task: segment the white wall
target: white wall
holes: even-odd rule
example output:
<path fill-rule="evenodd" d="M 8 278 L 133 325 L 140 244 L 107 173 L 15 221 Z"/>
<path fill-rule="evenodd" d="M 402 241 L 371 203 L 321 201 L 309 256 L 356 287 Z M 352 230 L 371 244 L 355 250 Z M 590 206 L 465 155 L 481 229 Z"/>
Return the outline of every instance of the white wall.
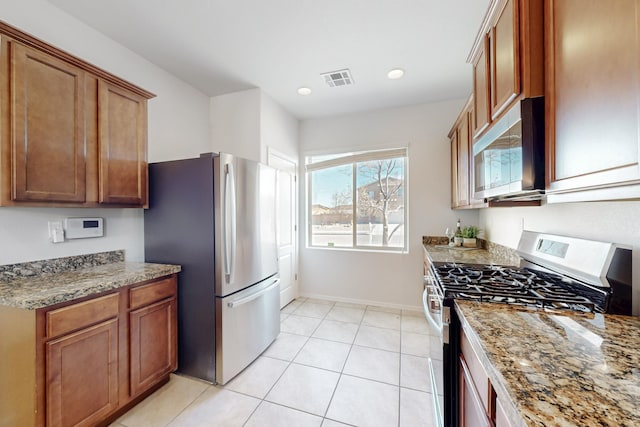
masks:
<path fill-rule="evenodd" d="M 423 253 L 422 235 L 443 235 L 446 226 L 454 226 L 458 216 L 464 224 L 478 224 L 478 211 L 451 211 L 450 206 L 450 147 L 447 135 L 465 100 L 453 100 L 442 102 L 335 117 L 303 121 L 300 126 L 301 154 L 361 149 L 409 146 L 409 228 L 409 254 L 404 254 L 306 248 L 306 205 L 301 211 L 300 287 L 302 295 L 331 298 L 348 301 L 417 308 L 421 306 Z M 304 180 L 301 179 L 301 200 L 304 200 Z"/>
<path fill-rule="evenodd" d="M 538 207 L 504 208 L 481 209 L 479 217 L 480 227 L 485 230 L 488 240 L 513 248 L 517 246 L 522 229 L 543 232 L 611 242 L 627 245 L 633 248 L 633 275 L 634 297 L 636 301 L 640 300 L 640 201 L 627 201 L 625 202 L 603 202 L 552 204 Z"/>
<path fill-rule="evenodd" d="M 255 88 L 212 97 L 210 101 L 210 121 L 213 150 L 225 152 L 256 161 L 267 163 L 267 148 L 271 147 L 291 158 L 298 158 L 298 120 L 285 110 L 270 97 L 259 88 Z"/>
<path fill-rule="evenodd" d="M 44 0 L 0 0 L 1 19 L 14 26 L 158 95 L 148 103 L 149 119 L 149 162 L 198 156 L 201 152 L 212 151 L 209 135 L 209 98 L 200 92 L 100 33 L 92 29 Z M 31 261 L 39 259 L 105 251 L 115 249 L 125 249 L 127 260 L 138 261 L 143 259 L 143 213 L 141 209 L 63 209 L 11 208 L 1 207 L 0 212 L 0 264 Z M 47 242 L 47 220 L 71 216 L 85 216 L 89 215 L 100 216 L 106 219 L 106 237 L 53 245 Z"/>
<path fill-rule="evenodd" d="M 261 118 L 260 122 L 261 146 L 261 161 L 267 164 L 267 149 L 273 149 L 291 159 L 297 159 L 299 154 L 299 121 L 295 118 L 278 104 L 266 93 L 262 92 L 261 99 Z"/>
<path fill-rule="evenodd" d="M 142 209 L 103 209 L 25 208 L 1 207 L 0 213 L 0 265 L 108 251 L 124 249 L 127 260 L 140 261 L 144 259 L 144 246 L 140 243 L 144 241 L 143 216 Z M 105 218 L 105 237 L 69 240 L 63 243 L 53 244 L 48 241 L 48 229 L 47 222 L 51 220 L 61 220 L 67 217 L 79 217 L 77 216 L 100 217 Z"/>
<path fill-rule="evenodd" d="M 260 104 L 261 90 L 256 88 L 218 96 L 210 98 L 210 116 L 211 138 L 214 152 L 224 152 L 256 161 L 261 161 L 260 132 Z"/>

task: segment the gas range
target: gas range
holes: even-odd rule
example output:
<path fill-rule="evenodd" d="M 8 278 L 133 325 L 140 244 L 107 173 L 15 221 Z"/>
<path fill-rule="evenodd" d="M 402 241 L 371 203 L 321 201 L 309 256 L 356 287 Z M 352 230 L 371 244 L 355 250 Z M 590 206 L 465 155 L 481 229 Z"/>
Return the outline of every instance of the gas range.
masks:
<path fill-rule="evenodd" d="M 561 236 L 523 231 L 517 251 L 521 259 L 520 267 L 508 266 L 433 262 L 425 279 L 425 309 L 429 304 L 437 310 L 445 299 L 460 299 L 522 305 L 547 309 L 632 315 L 631 250 L 612 243 L 600 242 Z"/>
<path fill-rule="evenodd" d="M 474 264 L 433 263 L 436 282 L 441 286 L 444 299 L 448 297 L 487 302 L 514 304 L 558 310 L 565 309 L 586 312 L 606 312 L 607 296 L 607 291 L 584 285 L 569 278 L 556 274 L 530 268 L 522 268 L 506 266 Z"/>
<path fill-rule="evenodd" d="M 456 300 L 464 299 L 473 301 L 521 305 L 542 310 L 581 312 L 581 316 L 597 317 L 601 313 L 632 315 L 632 273 L 631 250 L 612 243 L 600 242 L 561 236 L 523 231 L 517 251 L 522 263 L 517 267 L 509 266 L 431 262 L 424 280 L 423 303 L 426 317 L 432 327 L 441 336 L 442 348 L 434 358 L 442 358 L 441 372 L 436 373 L 436 363 L 429 358 L 428 363 L 431 382 L 434 412 L 437 419 L 436 425 L 457 426 L 459 410 L 459 367 L 462 326 L 455 309 Z M 443 391 L 444 408 L 436 397 Z M 442 377 L 443 389 L 438 390 L 438 377 Z"/>

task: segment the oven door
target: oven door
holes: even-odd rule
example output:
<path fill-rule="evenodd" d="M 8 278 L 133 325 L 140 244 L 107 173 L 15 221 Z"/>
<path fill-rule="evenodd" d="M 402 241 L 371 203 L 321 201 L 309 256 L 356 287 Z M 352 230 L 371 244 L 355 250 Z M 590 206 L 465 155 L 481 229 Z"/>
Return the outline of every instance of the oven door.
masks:
<path fill-rule="evenodd" d="M 433 402 L 434 426 L 439 427 L 458 427 L 458 361 L 460 349 L 459 342 L 459 322 L 455 313 L 454 300 L 450 298 L 445 299 L 442 290 L 433 273 L 429 271 L 424 280 L 423 305 L 426 317 L 429 323 L 432 337 L 430 344 L 430 355 L 428 362 L 432 398 Z"/>
<path fill-rule="evenodd" d="M 434 420 L 434 426 L 439 427 L 444 427 L 444 414 L 441 400 L 443 397 L 443 381 L 445 377 L 444 371 L 443 360 L 444 349 L 443 334 L 446 326 L 443 322 L 443 296 L 439 286 L 436 282 L 433 275 L 430 271 L 424 278 L 423 305 L 426 317 L 429 323 L 430 329 L 430 346 L 428 364 Z"/>

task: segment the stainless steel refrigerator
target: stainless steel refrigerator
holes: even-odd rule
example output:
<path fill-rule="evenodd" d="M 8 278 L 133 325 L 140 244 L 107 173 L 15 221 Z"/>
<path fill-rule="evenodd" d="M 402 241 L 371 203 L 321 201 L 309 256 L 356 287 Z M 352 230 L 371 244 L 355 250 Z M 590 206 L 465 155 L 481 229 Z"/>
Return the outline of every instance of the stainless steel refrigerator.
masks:
<path fill-rule="evenodd" d="M 279 305 L 279 284 L 276 237 L 275 194 L 276 189 L 275 170 L 262 164 L 223 153 L 217 154 L 207 153 L 197 158 L 149 164 L 149 208 L 144 212 L 145 258 L 147 262 L 173 263 L 183 265 L 178 280 L 178 372 L 223 385 L 248 365 L 273 342 L 280 330 Z"/>

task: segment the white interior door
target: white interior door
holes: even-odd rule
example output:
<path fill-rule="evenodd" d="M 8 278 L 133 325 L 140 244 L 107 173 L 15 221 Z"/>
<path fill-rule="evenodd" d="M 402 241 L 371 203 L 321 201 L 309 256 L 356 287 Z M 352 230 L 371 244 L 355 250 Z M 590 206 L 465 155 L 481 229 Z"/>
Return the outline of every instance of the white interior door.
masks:
<path fill-rule="evenodd" d="M 280 290 L 280 304 L 281 308 L 298 296 L 297 277 L 297 193 L 296 185 L 297 181 L 296 176 L 297 166 L 296 162 L 270 149 L 268 156 L 269 165 L 277 169 L 277 180 L 276 201 L 278 260 L 279 270 L 281 279 Z"/>

